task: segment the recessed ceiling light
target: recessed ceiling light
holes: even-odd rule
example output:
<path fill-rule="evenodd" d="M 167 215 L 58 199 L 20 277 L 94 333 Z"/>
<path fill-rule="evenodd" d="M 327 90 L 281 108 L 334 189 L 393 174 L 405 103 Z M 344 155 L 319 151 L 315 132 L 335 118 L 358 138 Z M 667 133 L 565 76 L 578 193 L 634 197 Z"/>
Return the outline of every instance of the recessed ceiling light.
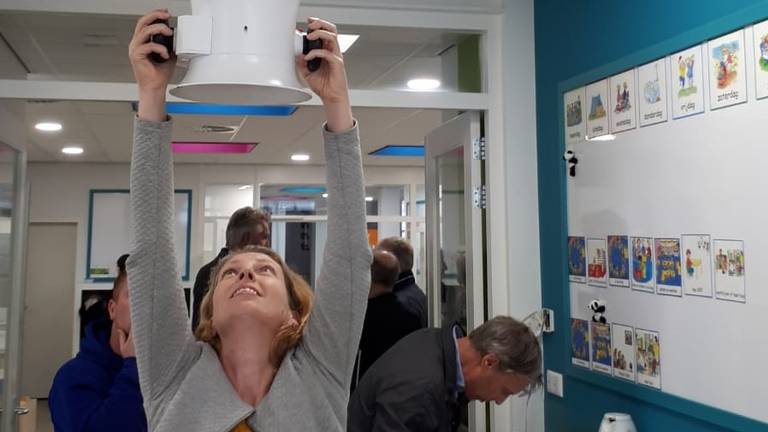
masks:
<path fill-rule="evenodd" d="M 291 160 L 294 161 L 308 161 L 310 160 L 310 156 L 306 154 L 294 154 L 291 156 Z"/>
<path fill-rule="evenodd" d="M 247 190 L 252 188 L 252 186 L 250 185 L 244 185 L 239 187 L 238 186 L 238 190 Z"/>
<path fill-rule="evenodd" d="M 329 194 L 328 196 L 328 193 L 323 193 L 322 196 L 324 198 L 328 198 Z"/>
<path fill-rule="evenodd" d="M 434 90 L 440 87 L 441 83 L 439 80 L 433 79 L 422 78 L 420 79 L 413 79 L 408 81 L 407 85 L 409 89 L 420 91 L 425 91 Z"/>
<path fill-rule="evenodd" d="M 61 152 L 67 155 L 78 155 L 82 154 L 85 150 L 81 147 L 77 146 L 70 146 L 62 148 Z"/>
<path fill-rule="evenodd" d="M 365 201 L 368 202 L 373 202 L 375 198 L 368 196 L 366 198 L 365 196 Z"/>
<path fill-rule="evenodd" d="M 344 53 L 356 42 L 360 35 L 348 34 L 338 34 L 337 38 L 341 52 Z"/>
<path fill-rule="evenodd" d="M 36 129 L 41 131 L 48 132 L 54 132 L 62 130 L 62 126 L 60 123 L 56 122 L 40 122 L 35 125 Z"/>
<path fill-rule="evenodd" d="M 587 137 L 588 142 L 589 141 L 611 141 L 616 139 L 616 136 L 611 134 L 607 134 L 609 135 L 603 135 L 591 138 Z"/>

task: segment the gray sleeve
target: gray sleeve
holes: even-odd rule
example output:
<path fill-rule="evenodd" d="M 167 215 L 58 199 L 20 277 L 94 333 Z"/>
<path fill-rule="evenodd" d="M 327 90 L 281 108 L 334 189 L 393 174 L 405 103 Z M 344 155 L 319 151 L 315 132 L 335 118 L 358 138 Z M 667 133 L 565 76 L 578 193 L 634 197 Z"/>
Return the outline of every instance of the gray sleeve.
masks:
<path fill-rule="evenodd" d="M 348 389 L 351 378 L 352 370 L 362 328 L 370 285 L 370 265 L 372 258 L 367 236 L 364 186 L 359 135 L 357 125 L 350 130 L 336 135 L 324 129 L 328 199 L 328 230 L 322 266 L 315 290 L 315 302 L 303 343 L 310 352 L 344 389 Z"/>
<path fill-rule="evenodd" d="M 132 330 L 145 408 L 150 426 L 154 425 L 165 398 L 171 396 L 164 391 L 180 382 L 174 382 L 184 376 L 183 371 L 192 365 L 196 343 L 189 329 L 184 297 L 177 269 L 174 241 L 174 225 L 173 169 L 170 144 L 171 130 L 171 121 L 159 123 L 147 122 L 136 119 L 134 127 L 134 143 L 130 176 L 131 198 L 131 212 L 134 223 L 134 242 L 127 268 L 131 307 Z"/>

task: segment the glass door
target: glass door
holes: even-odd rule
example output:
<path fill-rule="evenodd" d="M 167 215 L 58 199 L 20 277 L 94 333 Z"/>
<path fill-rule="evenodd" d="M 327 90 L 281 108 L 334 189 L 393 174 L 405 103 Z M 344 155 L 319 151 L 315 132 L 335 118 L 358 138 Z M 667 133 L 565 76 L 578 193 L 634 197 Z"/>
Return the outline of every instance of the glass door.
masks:
<path fill-rule="evenodd" d="M 23 308 L 23 292 L 24 256 L 26 224 L 26 195 L 24 180 L 26 162 L 24 153 L 20 153 L 0 142 L 0 385 L 2 389 L 2 405 L 0 405 L 0 432 L 10 432 L 16 430 L 17 416 L 29 413 L 29 409 L 20 405 L 18 392 L 19 384 L 21 352 L 21 342 L 20 337 Z"/>
<path fill-rule="evenodd" d="M 479 112 L 467 112 L 451 120 L 429 134 L 426 138 L 427 250 L 427 287 L 430 304 L 430 321 L 432 325 L 441 327 L 457 321 L 469 332 L 485 321 L 486 310 L 485 305 L 483 251 L 483 223 L 484 189 L 482 183 L 482 142 Z M 474 431 L 486 431 L 486 417 L 484 405 L 472 403 L 464 427 Z"/>

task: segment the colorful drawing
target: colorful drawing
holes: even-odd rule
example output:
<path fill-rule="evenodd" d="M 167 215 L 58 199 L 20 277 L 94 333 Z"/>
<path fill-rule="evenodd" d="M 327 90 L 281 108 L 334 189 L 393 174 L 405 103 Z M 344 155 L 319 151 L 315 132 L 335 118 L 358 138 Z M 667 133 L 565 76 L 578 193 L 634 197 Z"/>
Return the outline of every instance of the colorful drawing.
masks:
<path fill-rule="evenodd" d="M 567 105 L 567 126 L 571 127 L 578 125 L 582 122 L 582 111 L 581 100 L 579 96 L 577 96 L 577 100 Z"/>
<path fill-rule="evenodd" d="M 768 33 L 760 35 L 759 52 L 759 57 L 758 64 L 760 68 L 764 71 L 768 72 Z"/>
<path fill-rule="evenodd" d="M 661 389 L 661 354 L 659 333 L 645 330 L 637 329 L 635 333 L 636 337 L 637 382 L 642 384 Z"/>
<path fill-rule="evenodd" d="M 661 59 L 656 61 L 642 66 L 638 68 L 638 78 L 643 93 L 643 97 L 639 99 L 639 118 L 640 126 L 646 126 L 666 121 L 667 119 L 667 89 L 666 59 Z"/>
<path fill-rule="evenodd" d="M 756 98 L 760 99 L 768 97 L 768 20 L 754 25 L 753 30 L 753 35 L 755 58 L 754 56 L 755 64 L 754 70 L 755 72 Z"/>
<path fill-rule="evenodd" d="M 606 112 L 600 94 L 592 96 L 590 112 L 589 117 L 590 120 L 594 120 L 602 118 L 606 116 Z"/>
<path fill-rule="evenodd" d="M 566 125 L 565 132 L 566 144 L 574 144 L 584 140 L 586 133 L 586 123 L 583 117 L 585 94 L 585 87 L 570 91 L 564 94 L 564 99 L 565 119 Z"/>
<path fill-rule="evenodd" d="M 609 324 L 603 324 L 594 322 L 590 322 L 591 326 L 592 369 L 598 371 L 610 374 L 612 370 L 612 359 L 611 330 Z"/>
<path fill-rule="evenodd" d="M 632 250 L 632 287 L 644 291 L 653 292 L 654 268 L 652 239 L 644 237 L 636 237 L 631 240 Z"/>
<path fill-rule="evenodd" d="M 731 41 L 712 48 L 711 55 L 714 61 L 713 67 L 718 89 L 725 89 L 735 82 L 738 76 L 738 71 L 737 67 L 739 63 L 740 47 L 738 41 Z"/>
<path fill-rule="evenodd" d="M 610 88 L 613 89 L 613 97 L 615 102 L 613 105 L 613 113 L 611 116 L 611 133 L 616 133 L 625 131 L 636 128 L 636 98 L 635 94 L 636 90 L 635 70 L 633 69 L 614 76 L 610 77 Z"/>
<path fill-rule="evenodd" d="M 710 81 L 710 100 L 712 109 L 721 108 L 739 103 L 746 102 L 746 68 L 743 60 L 744 46 L 744 31 L 740 30 L 716 39 L 709 41 Z"/>
<path fill-rule="evenodd" d="M 572 361 L 573 364 L 584 367 L 589 367 L 590 363 L 590 353 L 589 322 L 585 320 L 571 318 L 571 339 Z"/>
<path fill-rule="evenodd" d="M 612 355 L 612 363 L 614 376 L 633 381 L 635 380 L 636 367 L 635 363 L 634 328 L 619 324 L 612 324 L 612 340 L 613 344 Z"/>
<path fill-rule="evenodd" d="M 576 282 L 586 282 L 586 246 L 584 237 L 568 237 L 568 263 L 570 280 Z"/>
<path fill-rule="evenodd" d="M 644 99 L 647 104 L 654 104 L 661 101 L 661 88 L 658 71 L 659 67 L 659 63 L 655 63 L 652 65 L 654 70 L 654 74 L 653 78 L 645 82 L 643 86 L 643 95 Z"/>
<path fill-rule="evenodd" d="M 608 265 L 606 241 L 605 239 L 593 239 L 587 239 L 588 269 L 588 283 L 595 285 L 605 286 L 607 281 Z"/>
<path fill-rule="evenodd" d="M 680 253 L 680 240 L 675 238 L 656 238 L 655 243 L 656 271 L 657 292 L 660 294 L 681 296 L 682 292 L 681 258 Z"/>
<path fill-rule="evenodd" d="M 629 242 L 627 236 L 612 235 L 607 237 L 609 264 L 609 280 L 611 285 L 625 287 L 629 287 Z"/>
<path fill-rule="evenodd" d="M 683 278 L 683 289 L 686 295 L 691 295 L 708 297 L 712 297 L 712 277 L 711 254 L 711 243 L 710 236 L 706 235 L 682 235 L 681 249 L 684 255 L 682 258 L 684 263 Z"/>
<path fill-rule="evenodd" d="M 745 283 L 745 258 L 743 241 L 733 240 L 715 240 L 713 249 L 715 254 L 715 291 L 717 299 L 746 302 Z"/>
<path fill-rule="evenodd" d="M 586 87 L 586 100 L 589 104 L 589 113 L 587 119 L 587 129 L 586 133 L 589 138 L 605 135 L 609 133 L 608 111 L 611 107 L 609 88 L 609 80 L 605 79 L 591 84 Z"/>
<path fill-rule="evenodd" d="M 703 70 L 702 63 L 701 46 L 697 46 L 670 56 L 670 67 L 672 70 L 672 76 L 677 78 L 677 82 L 676 89 L 672 91 L 672 105 L 674 117 L 679 118 L 700 113 L 704 111 L 704 93 L 700 88 L 703 82 Z"/>
<path fill-rule="evenodd" d="M 680 88 L 679 88 L 678 93 L 679 97 L 684 98 L 696 94 L 698 91 L 694 78 L 696 78 L 694 66 L 695 66 L 697 60 L 695 54 L 692 54 L 685 57 L 679 55 L 677 60 L 678 66 L 678 75 Z"/>
<path fill-rule="evenodd" d="M 628 88 L 628 84 L 625 80 L 622 84 L 616 84 L 616 104 L 614 110 L 615 113 L 623 113 L 629 110 L 632 106 L 630 100 L 630 92 Z"/>

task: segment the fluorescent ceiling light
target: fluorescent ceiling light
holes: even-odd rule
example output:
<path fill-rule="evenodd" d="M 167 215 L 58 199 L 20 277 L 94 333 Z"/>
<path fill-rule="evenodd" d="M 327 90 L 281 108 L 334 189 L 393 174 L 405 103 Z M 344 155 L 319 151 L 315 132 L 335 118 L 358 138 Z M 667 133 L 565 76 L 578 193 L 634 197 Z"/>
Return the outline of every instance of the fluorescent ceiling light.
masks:
<path fill-rule="evenodd" d="M 603 135 L 591 138 L 587 137 L 588 142 L 589 141 L 612 141 L 616 139 L 616 136 L 611 134 L 607 134 L 609 135 Z"/>
<path fill-rule="evenodd" d="M 368 196 L 366 198 L 365 196 L 365 201 L 368 202 L 373 202 L 375 198 Z"/>
<path fill-rule="evenodd" d="M 256 147 L 258 143 L 241 143 L 219 142 L 172 142 L 172 148 L 174 153 L 208 153 L 231 154 L 244 154 L 249 153 Z"/>
<path fill-rule="evenodd" d="M 239 187 L 238 186 L 238 190 L 242 191 L 243 190 L 247 190 L 252 188 L 252 186 L 250 185 L 244 185 Z"/>
<path fill-rule="evenodd" d="M 310 160 L 310 156 L 306 154 L 294 154 L 291 156 L 291 160 L 294 161 L 308 161 Z"/>
<path fill-rule="evenodd" d="M 408 81 L 407 85 L 409 89 L 420 91 L 425 91 L 434 90 L 440 87 L 441 83 L 440 81 L 435 79 L 422 78 L 420 79 L 413 79 Z"/>
<path fill-rule="evenodd" d="M 326 192 L 325 187 L 317 186 L 290 186 L 288 187 L 284 187 L 280 189 L 280 192 L 285 193 L 299 194 L 308 195 L 321 194 Z"/>
<path fill-rule="evenodd" d="M 54 132 L 62 130 L 62 126 L 60 123 L 56 122 L 40 122 L 35 125 L 36 129 L 41 131 L 48 132 Z"/>
<path fill-rule="evenodd" d="M 338 34 L 337 38 L 341 52 L 344 53 L 356 42 L 360 35 L 348 34 Z"/>
<path fill-rule="evenodd" d="M 61 152 L 67 155 L 78 155 L 82 154 L 85 150 L 81 147 L 77 146 L 70 146 L 62 148 Z"/>
<path fill-rule="evenodd" d="M 423 145 L 416 146 L 406 145 L 388 145 L 369 153 L 370 156 L 380 156 L 403 157 L 425 157 L 425 150 Z"/>
<path fill-rule="evenodd" d="M 260 116 L 290 116 L 297 110 L 296 106 L 287 105 L 281 106 L 238 105 L 209 104 L 199 103 L 184 103 L 170 102 L 166 104 L 166 110 L 168 114 L 185 114 L 208 115 L 226 115 L 230 116 L 235 115 Z"/>

